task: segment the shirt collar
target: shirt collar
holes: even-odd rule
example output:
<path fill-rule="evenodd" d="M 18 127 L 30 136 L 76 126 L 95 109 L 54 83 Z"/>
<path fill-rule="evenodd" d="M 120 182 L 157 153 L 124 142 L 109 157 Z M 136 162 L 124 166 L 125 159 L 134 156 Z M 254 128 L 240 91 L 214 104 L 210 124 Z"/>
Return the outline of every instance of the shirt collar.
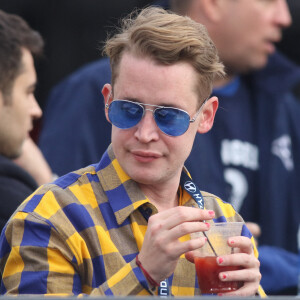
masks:
<path fill-rule="evenodd" d="M 218 88 L 214 88 L 213 91 L 213 95 L 215 95 L 219 97 L 224 96 L 230 97 L 234 95 L 237 91 L 240 85 L 240 77 L 238 76 L 237 75 L 234 79 L 224 86 Z"/>
<path fill-rule="evenodd" d="M 121 167 L 115 156 L 111 144 L 96 167 L 96 171 L 109 203 L 115 215 L 117 221 L 119 225 L 121 224 L 140 206 L 150 202 L 148 198 L 142 192 L 138 184 L 127 175 Z M 179 205 L 184 205 L 189 204 L 191 197 L 185 190 L 180 188 L 180 198 Z"/>
<path fill-rule="evenodd" d="M 119 225 L 123 223 L 130 214 L 140 206 L 150 201 L 147 198 L 142 192 L 137 183 L 134 181 L 124 172 L 116 158 L 111 145 L 110 145 L 97 166 L 96 167 L 96 171 L 105 194 L 106 194 L 108 201 L 115 215 L 117 221 Z"/>

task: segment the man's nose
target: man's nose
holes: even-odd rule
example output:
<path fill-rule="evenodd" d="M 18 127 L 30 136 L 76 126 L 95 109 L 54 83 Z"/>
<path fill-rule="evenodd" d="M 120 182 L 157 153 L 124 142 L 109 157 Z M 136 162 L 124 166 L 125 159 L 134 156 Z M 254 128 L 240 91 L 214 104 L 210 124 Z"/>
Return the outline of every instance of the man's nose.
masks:
<path fill-rule="evenodd" d="M 135 134 L 135 136 L 140 142 L 147 143 L 151 141 L 155 141 L 158 140 L 159 136 L 159 130 L 160 130 L 157 126 L 154 118 L 153 111 L 152 109 L 145 109 L 145 112 L 143 117 L 139 123 L 137 124 L 137 128 Z"/>
<path fill-rule="evenodd" d="M 292 19 L 288 5 L 286 0 L 277 0 L 277 5 L 275 15 L 275 20 L 278 25 L 279 23 L 279 26 L 284 27 L 282 28 L 289 27 L 292 23 Z"/>
<path fill-rule="evenodd" d="M 34 95 L 33 94 L 31 101 L 30 114 L 33 119 L 39 119 L 42 115 L 42 111 Z"/>

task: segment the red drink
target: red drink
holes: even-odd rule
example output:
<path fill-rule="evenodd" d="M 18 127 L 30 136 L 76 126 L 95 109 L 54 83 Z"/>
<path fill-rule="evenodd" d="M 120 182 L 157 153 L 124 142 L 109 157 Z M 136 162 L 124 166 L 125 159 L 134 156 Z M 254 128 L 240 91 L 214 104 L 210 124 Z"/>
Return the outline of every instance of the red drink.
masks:
<path fill-rule="evenodd" d="M 216 256 L 207 256 L 205 257 L 195 257 L 194 259 L 198 280 L 199 286 L 201 290 L 202 294 L 214 294 L 228 292 L 233 291 L 237 289 L 241 286 L 241 283 L 236 281 L 230 281 L 224 282 L 220 281 L 218 276 L 220 272 L 227 271 L 231 271 L 240 269 L 240 267 L 232 266 L 219 266 L 216 261 Z"/>

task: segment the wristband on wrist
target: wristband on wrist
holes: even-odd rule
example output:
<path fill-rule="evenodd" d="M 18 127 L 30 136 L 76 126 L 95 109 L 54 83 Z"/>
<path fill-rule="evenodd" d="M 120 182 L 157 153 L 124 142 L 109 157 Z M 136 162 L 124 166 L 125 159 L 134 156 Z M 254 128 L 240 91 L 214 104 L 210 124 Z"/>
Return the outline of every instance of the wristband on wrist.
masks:
<path fill-rule="evenodd" d="M 141 269 L 144 274 L 144 275 L 148 281 L 152 286 L 159 286 L 160 284 L 155 281 L 143 267 L 141 263 L 138 258 L 138 254 L 136 257 L 136 262 L 137 266 Z"/>

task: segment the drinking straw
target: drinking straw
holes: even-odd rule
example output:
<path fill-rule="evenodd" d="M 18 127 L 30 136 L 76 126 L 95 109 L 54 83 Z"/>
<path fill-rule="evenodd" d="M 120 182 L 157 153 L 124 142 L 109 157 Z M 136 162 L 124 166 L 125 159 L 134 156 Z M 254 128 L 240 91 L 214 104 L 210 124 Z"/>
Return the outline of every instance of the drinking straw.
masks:
<path fill-rule="evenodd" d="M 204 235 L 207 239 L 207 241 L 215 256 L 217 257 L 218 256 L 215 250 L 210 241 L 205 232 L 203 232 Z"/>

